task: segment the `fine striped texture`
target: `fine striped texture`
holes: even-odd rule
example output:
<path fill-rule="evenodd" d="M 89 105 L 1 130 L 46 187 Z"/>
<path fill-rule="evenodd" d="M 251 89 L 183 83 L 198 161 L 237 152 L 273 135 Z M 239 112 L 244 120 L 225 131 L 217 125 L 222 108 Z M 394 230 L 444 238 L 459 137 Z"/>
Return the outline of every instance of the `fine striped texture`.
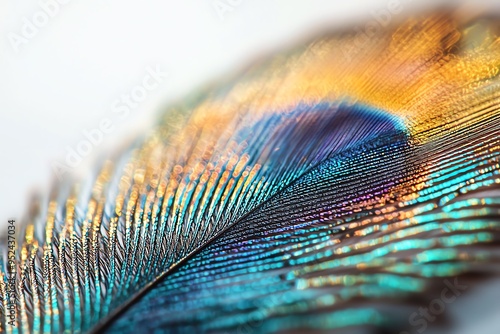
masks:
<path fill-rule="evenodd" d="M 125 313 L 109 330 L 114 333 L 152 332 L 159 328 L 168 333 L 261 333 L 297 331 L 302 334 L 306 329 L 363 328 L 381 327 L 396 332 L 410 328 L 407 317 L 425 303 L 418 299 L 439 297 L 443 282 L 446 277 L 455 278 L 464 273 L 499 274 L 500 254 L 492 245 L 500 242 L 500 197 L 489 197 L 486 190 L 499 189 L 500 140 L 495 135 L 500 129 L 498 116 L 484 121 L 495 126 L 485 127 L 474 133 L 461 131 L 445 140 L 436 140 L 435 145 L 407 146 L 404 136 L 393 136 L 350 150 L 322 164 L 305 175 L 291 187 L 253 212 L 148 293 Z M 417 197 L 411 189 L 419 189 Z"/>
<path fill-rule="evenodd" d="M 410 305 L 415 296 L 424 296 L 446 278 L 455 278 L 468 273 L 495 274 L 498 257 L 499 192 L 500 42 L 497 20 L 468 21 L 451 15 L 426 15 L 386 29 L 361 45 L 356 34 L 330 35 L 258 65 L 233 81 L 169 109 L 150 133 L 127 150 L 106 161 L 86 181 L 61 184 L 34 206 L 18 237 L 16 326 L 9 325 L 6 310 L 8 304 L 6 266 L 3 262 L 0 283 L 2 329 L 10 333 L 107 331 L 114 332 L 265 332 L 320 330 L 371 326 L 406 330 L 408 315 L 400 302 Z"/>

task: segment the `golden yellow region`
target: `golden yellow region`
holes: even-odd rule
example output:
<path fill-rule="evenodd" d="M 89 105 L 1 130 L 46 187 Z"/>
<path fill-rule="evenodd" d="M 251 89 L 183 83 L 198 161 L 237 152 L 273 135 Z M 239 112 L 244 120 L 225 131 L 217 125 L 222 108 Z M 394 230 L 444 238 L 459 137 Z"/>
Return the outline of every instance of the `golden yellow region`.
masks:
<path fill-rule="evenodd" d="M 332 101 L 344 99 L 377 107 L 401 117 L 410 125 L 413 133 L 418 134 L 441 125 L 451 127 L 455 122 L 468 123 L 467 116 L 472 115 L 470 108 L 478 108 L 488 94 L 481 94 L 481 90 L 499 82 L 498 75 L 500 64 L 500 48 L 499 27 L 490 22 L 469 24 L 456 17 L 433 15 L 428 18 L 413 18 L 396 27 L 384 29 L 361 43 L 358 34 L 348 34 L 331 36 L 313 43 L 305 50 L 300 50 L 288 57 L 278 57 L 269 63 L 264 75 L 258 75 L 262 70 L 259 66 L 247 74 L 246 79 L 231 89 L 228 94 L 220 98 L 208 99 L 196 107 L 196 117 L 204 120 L 205 126 L 214 126 L 227 119 L 226 115 L 237 114 L 239 108 L 250 106 L 257 113 L 285 111 L 300 101 L 313 104 L 323 100 Z"/>

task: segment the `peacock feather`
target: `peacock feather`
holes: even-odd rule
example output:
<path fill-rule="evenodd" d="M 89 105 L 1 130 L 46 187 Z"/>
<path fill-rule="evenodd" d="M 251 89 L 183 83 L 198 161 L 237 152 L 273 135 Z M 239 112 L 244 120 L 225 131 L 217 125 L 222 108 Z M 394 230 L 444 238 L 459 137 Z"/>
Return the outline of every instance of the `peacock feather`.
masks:
<path fill-rule="evenodd" d="M 334 329 L 396 332 L 417 330 L 409 319 L 414 311 L 438 297 L 443 287 L 452 284 L 464 294 L 471 281 L 499 276 L 500 244 L 500 24 L 496 18 L 472 18 L 449 12 L 411 17 L 368 36 L 353 30 L 324 35 L 251 67 L 236 78 L 193 96 L 165 111 L 150 134 L 136 140 L 131 146 L 99 164 L 87 179 L 58 183 L 48 195 L 35 200 L 18 236 L 14 301 L 8 291 L 7 243 L 3 243 L 0 279 L 0 329 L 9 333 L 73 333 L 88 332 L 131 333 L 331 333 Z M 10 323 L 8 305 L 15 302 L 15 323 Z"/>

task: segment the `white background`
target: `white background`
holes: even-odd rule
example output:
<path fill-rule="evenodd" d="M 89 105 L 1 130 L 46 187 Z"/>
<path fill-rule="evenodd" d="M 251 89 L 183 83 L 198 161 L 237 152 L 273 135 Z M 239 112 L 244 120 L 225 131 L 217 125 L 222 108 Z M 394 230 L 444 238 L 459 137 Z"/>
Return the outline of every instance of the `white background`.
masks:
<path fill-rule="evenodd" d="M 24 18 L 30 19 L 41 9 L 38 1 L 0 0 L 0 227 L 10 218 L 21 219 L 27 205 L 30 193 L 37 191 L 46 192 L 55 176 L 50 164 L 55 161 L 64 162 L 68 146 L 74 148 L 84 137 L 82 130 L 97 128 L 102 119 L 112 115 L 111 104 L 142 81 L 146 67 L 158 65 L 170 74 L 168 80 L 149 95 L 145 101 L 124 120 L 114 121 L 114 130 L 86 159 L 87 163 L 99 152 L 146 128 L 160 108 L 222 75 L 230 74 L 258 58 L 291 45 L 297 40 L 310 36 L 315 32 L 349 25 L 370 17 L 372 10 L 386 9 L 388 0 L 345 1 L 319 0 L 243 0 L 221 19 L 210 0 L 157 0 L 141 1 L 119 0 L 94 1 L 74 0 L 60 6 L 58 13 L 32 38 L 16 52 L 9 41 L 9 33 L 21 34 Z M 400 0 L 405 12 L 413 12 L 417 1 Z M 418 1 L 418 6 L 436 4 L 435 0 Z"/>

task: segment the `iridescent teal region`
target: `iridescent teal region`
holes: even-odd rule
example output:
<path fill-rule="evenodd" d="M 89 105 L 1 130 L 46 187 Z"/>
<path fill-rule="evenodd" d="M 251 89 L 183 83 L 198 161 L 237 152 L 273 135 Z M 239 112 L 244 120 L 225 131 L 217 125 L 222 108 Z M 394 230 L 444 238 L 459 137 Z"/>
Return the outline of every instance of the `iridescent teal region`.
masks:
<path fill-rule="evenodd" d="M 196 250 L 257 208 L 271 205 L 266 202 L 281 192 L 288 194 L 296 193 L 298 181 L 303 174 L 303 184 L 309 179 L 320 179 L 339 172 L 339 164 L 344 162 L 340 157 L 353 148 L 376 146 L 383 138 L 387 141 L 397 137 L 398 141 L 394 143 L 395 147 L 407 145 L 407 135 L 401 121 L 396 117 L 370 107 L 343 103 L 322 103 L 318 105 L 300 105 L 287 112 L 270 113 L 254 121 L 247 119 L 241 121 L 240 129 L 231 135 L 231 141 L 244 149 L 238 152 L 239 156 L 246 157 L 245 163 L 247 175 L 255 170 L 254 175 L 236 182 L 252 182 L 240 192 L 235 191 L 232 196 L 222 196 L 220 189 L 214 188 L 194 196 L 194 187 L 183 196 L 190 198 L 193 208 L 187 206 L 173 217 L 174 221 L 187 221 L 188 226 L 180 230 L 171 230 L 159 231 L 160 236 L 166 234 L 167 245 L 171 244 L 173 251 L 161 257 L 153 269 L 148 270 L 152 273 L 163 273 L 190 253 Z M 371 195 L 375 196 L 380 192 L 387 192 L 394 184 L 395 180 L 387 179 L 372 185 Z M 401 162 L 397 173 L 404 173 L 403 159 L 405 159 L 403 150 L 399 150 L 397 154 L 390 156 Z M 108 308 L 112 309 L 128 299 L 118 297 Z M 330 192 L 317 194 L 321 196 L 329 196 Z M 130 265 L 134 264 L 134 259 L 130 259 Z M 364 159 L 361 151 L 359 158 Z M 216 155 L 214 159 L 222 159 Z M 310 194 L 313 199 L 313 189 Z M 122 275 L 127 272 L 122 269 Z"/>
<path fill-rule="evenodd" d="M 468 272 L 485 273 L 492 269 L 488 265 L 499 258 L 484 245 L 499 241 L 499 196 L 485 197 L 483 191 L 498 191 L 499 167 L 498 137 L 490 135 L 500 128 L 498 121 L 495 126 L 478 128 L 473 134 L 460 129 L 447 138 L 438 137 L 426 144 L 413 144 L 406 134 L 396 129 L 346 147 L 310 169 L 287 187 L 239 219 L 217 239 L 169 274 L 143 296 L 106 330 L 111 333 L 161 332 L 166 333 L 278 333 L 304 329 L 367 328 L 374 326 L 403 330 L 408 326 L 407 318 L 417 307 L 398 307 L 398 302 L 406 301 L 411 303 L 442 280 Z"/>
<path fill-rule="evenodd" d="M 242 109 L 229 120 L 224 129 L 212 128 L 190 133 L 188 128 L 180 144 L 184 150 L 176 151 L 175 138 L 166 136 L 164 150 L 148 152 L 145 158 L 131 148 L 117 163 L 112 171 L 105 170 L 74 191 L 63 186 L 52 193 L 45 210 L 35 219 L 46 222 L 45 229 L 35 228 L 24 253 L 29 254 L 21 270 L 29 290 L 39 293 L 25 293 L 22 308 L 43 305 L 43 311 L 33 314 L 33 322 L 25 325 L 33 331 L 57 332 L 64 328 L 72 332 L 88 331 L 105 320 L 146 286 L 191 254 L 203 249 L 209 242 L 234 225 L 243 226 L 245 219 L 261 219 L 260 215 L 278 214 L 277 208 L 272 208 L 277 198 L 298 201 L 296 205 L 309 206 L 301 201 L 305 197 L 318 202 L 310 207 L 310 219 L 320 222 L 342 215 L 341 210 L 353 211 L 343 204 L 340 212 L 333 207 L 317 216 L 319 207 L 326 208 L 325 196 L 356 201 L 387 193 L 404 175 L 405 148 L 408 144 L 408 136 L 401 120 L 397 117 L 371 107 L 343 102 L 299 104 L 288 110 L 271 111 L 260 114 Z M 357 159 L 366 159 L 370 147 L 381 147 L 380 155 L 387 148 L 395 150 L 390 156 L 396 164 L 393 177 L 370 181 L 371 193 L 347 195 L 328 185 L 332 178 L 342 179 L 347 165 L 353 163 L 350 151 L 357 150 Z M 147 159 L 149 170 L 159 171 L 151 174 L 149 183 L 142 183 L 148 170 L 142 166 L 132 169 L 134 159 Z M 284 230 L 294 227 L 278 217 Z M 379 142 L 388 142 L 396 137 L 397 141 L 384 148 Z M 252 246 L 252 242 L 238 246 L 243 250 Z M 255 223 L 242 236 L 259 227 Z M 293 214 L 293 209 L 279 208 Z M 270 213 L 262 212 L 263 208 L 270 208 Z"/>

